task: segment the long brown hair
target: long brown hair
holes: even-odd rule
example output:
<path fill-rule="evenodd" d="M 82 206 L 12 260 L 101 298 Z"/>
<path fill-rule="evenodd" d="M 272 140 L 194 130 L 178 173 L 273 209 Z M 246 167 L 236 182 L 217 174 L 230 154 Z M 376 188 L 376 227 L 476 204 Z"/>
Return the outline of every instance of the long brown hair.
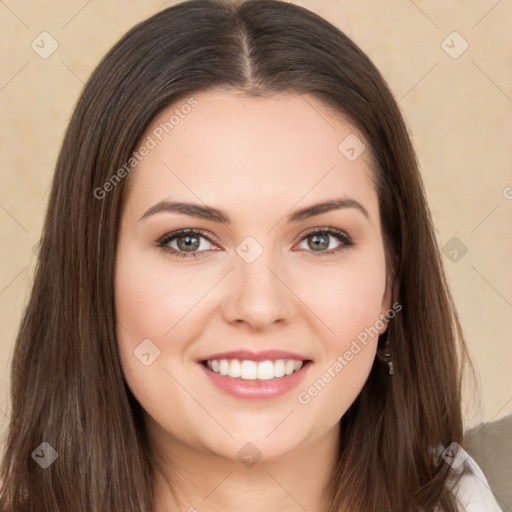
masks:
<path fill-rule="evenodd" d="M 125 384 L 117 352 L 113 278 L 120 207 L 127 179 L 109 181 L 129 160 L 148 124 L 166 106 L 199 91 L 221 86 L 253 96 L 290 92 L 312 95 L 350 119 L 367 140 L 376 159 L 375 184 L 378 194 L 389 281 L 393 284 L 393 299 L 403 306 L 378 344 L 388 341 L 395 374 L 387 374 L 387 365 L 377 357 L 363 390 L 340 421 L 341 449 L 326 493 L 331 499 L 329 512 L 354 511 L 456 510 L 454 499 L 448 489 L 449 465 L 433 455 L 432 449 L 462 442 L 461 377 L 467 355 L 460 325 L 447 284 L 413 147 L 397 104 L 378 70 L 361 50 L 340 30 L 307 9 L 276 0 L 254 0 L 232 3 L 210 0 L 192 0 L 167 8 L 131 29 L 106 55 L 87 82 L 68 127 L 56 166 L 33 286 L 14 349 L 11 373 L 11 416 L 1 470 L 1 512 L 98 512 L 153 512 L 152 480 L 157 464 L 147 445 L 140 405 Z M 58 456 L 46 469 L 35 462 L 35 449 L 47 458 L 52 454 L 48 444 Z"/>

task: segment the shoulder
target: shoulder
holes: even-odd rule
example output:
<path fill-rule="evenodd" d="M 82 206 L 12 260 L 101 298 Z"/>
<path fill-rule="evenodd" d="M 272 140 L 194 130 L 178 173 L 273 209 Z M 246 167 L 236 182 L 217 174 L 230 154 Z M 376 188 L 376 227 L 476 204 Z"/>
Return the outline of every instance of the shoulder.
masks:
<path fill-rule="evenodd" d="M 467 452 L 464 452 L 465 459 L 464 464 L 467 467 L 465 472 L 452 489 L 452 493 L 456 496 L 458 502 L 459 512 L 503 512 L 499 506 L 490 487 L 482 470 Z"/>

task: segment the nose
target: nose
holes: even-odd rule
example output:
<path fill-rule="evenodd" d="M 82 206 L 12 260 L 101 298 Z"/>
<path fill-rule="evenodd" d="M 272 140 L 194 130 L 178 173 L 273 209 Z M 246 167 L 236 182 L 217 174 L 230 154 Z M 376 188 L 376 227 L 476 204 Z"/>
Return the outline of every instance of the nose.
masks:
<path fill-rule="evenodd" d="M 255 261 L 249 263 L 242 258 L 237 256 L 235 262 L 235 268 L 230 273 L 229 282 L 226 282 L 226 294 L 223 304 L 223 313 L 227 321 L 231 323 L 245 323 L 258 331 L 274 324 L 283 324 L 290 321 L 293 311 L 294 294 L 290 290 L 285 273 L 275 259 L 271 257 L 270 251 L 265 250 Z"/>

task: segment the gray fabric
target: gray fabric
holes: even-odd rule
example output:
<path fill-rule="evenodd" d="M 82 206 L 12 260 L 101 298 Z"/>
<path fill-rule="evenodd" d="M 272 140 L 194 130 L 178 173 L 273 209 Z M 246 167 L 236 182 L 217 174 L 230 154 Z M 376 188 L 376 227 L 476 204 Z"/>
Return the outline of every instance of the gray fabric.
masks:
<path fill-rule="evenodd" d="M 482 470 L 503 512 L 512 512 L 512 415 L 508 415 L 496 421 L 480 424 L 465 432 L 464 448 L 478 464 Z"/>

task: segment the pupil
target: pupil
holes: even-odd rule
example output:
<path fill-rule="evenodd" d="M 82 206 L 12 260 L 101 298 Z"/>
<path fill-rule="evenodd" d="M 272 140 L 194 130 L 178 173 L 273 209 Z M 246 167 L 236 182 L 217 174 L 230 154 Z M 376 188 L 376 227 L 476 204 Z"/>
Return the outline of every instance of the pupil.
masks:
<path fill-rule="evenodd" d="M 327 249 L 329 245 L 328 235 L 322 234 L 318 234 L 310 237 L 309 238 L 314 240 L 312 248 L 314 248 Z M 318 239 L 322 239 L 319 242 Z"/>
<path fill-rule="evenodd" d="M 198 248 L 200 244 L 199 240 L 197 236 L 190 236 L 186 235 L 188 236 L 183 236 L 178 238 L 178 245 L 182 251 L 183 250 L 187 251 L 191 248 L 194 249 Z M 181 242 L 184 238 L 185 242 L 181 244 Z"/>

